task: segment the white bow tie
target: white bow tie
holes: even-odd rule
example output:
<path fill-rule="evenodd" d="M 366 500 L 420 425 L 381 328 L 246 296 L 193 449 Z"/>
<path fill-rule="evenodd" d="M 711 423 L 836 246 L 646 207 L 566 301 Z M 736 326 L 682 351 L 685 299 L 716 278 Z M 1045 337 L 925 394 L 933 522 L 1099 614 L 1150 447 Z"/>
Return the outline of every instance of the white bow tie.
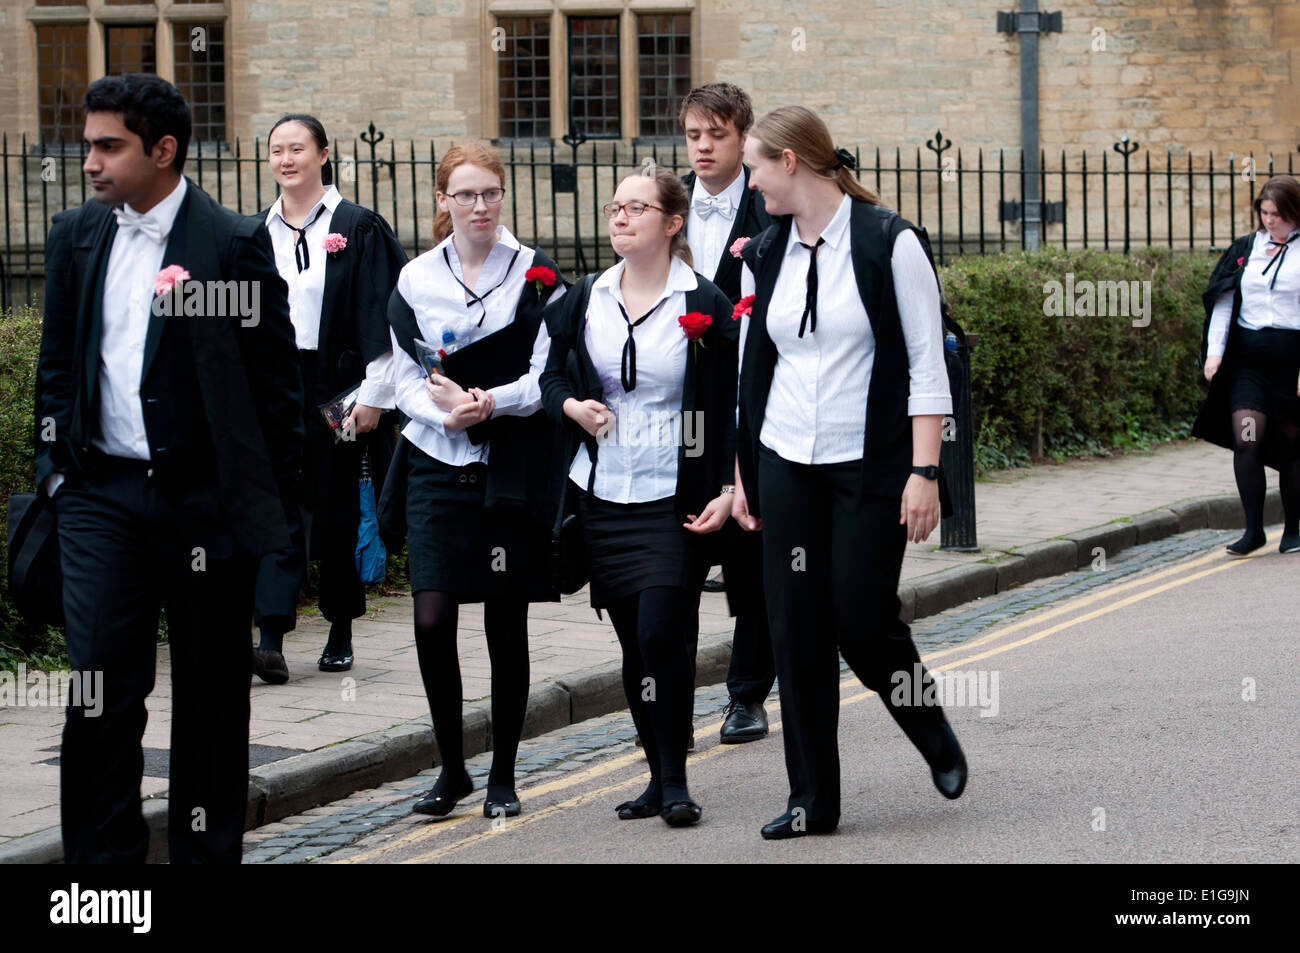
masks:
<path fill-rule="evenodd" d="M 157 243 L 162 243 L 166 235 L 160 223 L 146 215 L 139 213 L 125 206 L 114 208 L 114 213 L 117 220 L 119 230 L 124 231 L 134 229 Z"/>
<path fill-rule="evenodd" d="M 732 213 L 732 203 L 726 195 L 706 196 L 695 198 L 692 204 L 693 208 L 701 218 L 707 218 L 712 214 L 717 213 L 730 218 Z"/>

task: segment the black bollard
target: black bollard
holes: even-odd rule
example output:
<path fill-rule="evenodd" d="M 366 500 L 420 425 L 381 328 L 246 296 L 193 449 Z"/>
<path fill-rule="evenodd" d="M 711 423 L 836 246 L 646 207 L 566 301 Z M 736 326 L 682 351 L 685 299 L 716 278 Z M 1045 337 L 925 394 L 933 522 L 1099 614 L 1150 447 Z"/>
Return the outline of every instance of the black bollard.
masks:
<path fill-rule="evenodd" d="M 951 420 L 945 420 L 940 462 L 953 508 L 953 515 L 941 520 L 940 550 L 964 552 L 979 551 L 976 533 L 974 441 L 971 393 L 970 355 L 978 341 L 978 334 L 966 334 L 964 342 L 949 331 L 945 339 L 946 359 L 952 361 L 955 357 L 960 367 L 958 378 L 959 384 L 953 395 L 953 412 Z"/>

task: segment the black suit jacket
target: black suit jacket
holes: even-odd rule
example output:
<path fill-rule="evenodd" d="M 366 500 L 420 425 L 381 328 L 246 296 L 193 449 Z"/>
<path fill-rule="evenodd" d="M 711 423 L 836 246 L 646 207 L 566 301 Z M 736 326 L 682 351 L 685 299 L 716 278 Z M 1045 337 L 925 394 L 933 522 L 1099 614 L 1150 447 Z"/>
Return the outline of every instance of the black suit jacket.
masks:
<path fill-rule="evenodd" d="M 167 241 L 162 265 L 183 265 L 193 281 L 249 283 L 244 288 L 256 287 L 258 308 L 252 317 L 149 315 L 140 391 L 151 458 L 161 477 L 190 491 L 207 489 L 213 511 L 205 515 L 240 548 L 257 556 L 289 545 L 283 500 L 293 492 L 302 456 L 301 384 L 285 286 L 276 269 L 269 233 L 255 221 L 224 208 L 187 179 L 187 191 Z M 36 387 L 36 474 L 40 485 L 54 472 L 73 478 L 93 464 L 91 441 L 98 427 L 98 379 L 105 272 L 117 225 L 111 207 L 93 199 L 80 208 L 55 215 L 47 241 L 47 295 Z M 46 418 L 54 422 L 54 441 L 41 440 Z"/>
<path fill-rule="evenodd" d="M 742 166 L 742 174 L 745 185 L 738 210 L 716 271 L 712 278 L 713 283 L 735 304 L 741 296 L 742 261 L 729 253 L 730 246 L 739 238 L 756 236 L 769 226 L 772 220 L 766 211 L 762 197 L 756 190 L 748 188 L 748 169 Z M 693 171 L 684 175 L 682 180 L 688 191 L 688 198 L 694 189 L 696 175 Z"/>

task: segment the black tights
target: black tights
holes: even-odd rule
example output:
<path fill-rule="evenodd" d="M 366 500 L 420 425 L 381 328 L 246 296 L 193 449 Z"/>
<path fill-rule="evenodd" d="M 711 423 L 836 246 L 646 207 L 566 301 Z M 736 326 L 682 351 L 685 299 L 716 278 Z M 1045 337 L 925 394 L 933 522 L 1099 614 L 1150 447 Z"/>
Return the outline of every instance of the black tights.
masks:
<path fill-rule="evenodd" d="M 693 594 L 679 587 L 652 587 L 609 604 L 608 611 L 623 652 L 623 684 L 634 724 L 642 740 L 651 774 L 651 784 L 639 799 L 648 803 L 668 803 L 689 798 L 686 782 L 686 758 L 693 711 L 693 686 L 692 663 L 687 650 L 691 615 L 698 613 L 698 591 Z"/>
<path fill-rule="evenodd" d="M 1284 515 L 1284 536 L 1296 537 L 1300 522 L 1300 428 L 1277 421 L 1270 422 L 1263 412 L 1251 409 L 1233 410 L 1232 419 L 1234 442 L 1234 471 L 1246 518 L 1245 536 L 1249 539 L 1263 539 L 1264 506 L 1266 483 L 1263 448 L 1270 427 L 1279 427 L 1283 449 L 1279 476 Z"/>
<path fill-rule="evenodd" d="M 422 589 L 414 593 L 414 623 L 418 661 L 429 704 L 443 768 L 435 787 L 453 795 L 459 792 L 466 776 L 462 735 L 462 686 L 456 640 L 459 604 L 454 594 Z M 484 625 L 491 667 L 491 707 L 493 755 L 488 784 L 488 800 L 505 800 L 513 794 L 515 762 L 526 711 L 529 688 L 529 661 L 527 635 L 527 601 L 491 598 L 484 603 Z"/>

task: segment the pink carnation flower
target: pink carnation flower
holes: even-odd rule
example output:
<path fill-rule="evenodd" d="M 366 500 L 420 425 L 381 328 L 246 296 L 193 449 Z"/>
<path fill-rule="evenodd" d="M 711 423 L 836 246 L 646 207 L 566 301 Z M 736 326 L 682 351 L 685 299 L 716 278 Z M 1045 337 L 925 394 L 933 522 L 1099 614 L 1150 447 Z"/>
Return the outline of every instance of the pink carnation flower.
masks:
<path fill-rule="evenodd" d="M 171 265 L 162 269 L 156 276 L 154 280 L 154 287 L 155 295 L 164 295 L 173 290 L 176 285 L 190 279 L 190 273 L 180 265 Z"/>
<path fill-rule="evenodd" d="M 730 253 L 733 257 L 740 258 L 742 250 L 750 240 L 750 237 L 743 236 L 735 241 L 729 248 Z"/>
<path fill-rule="evenodd" d="M 346 248 L 347 242 L 346 238 L 340 233 L 329 233 L 322 242 L 325 251 L 331 254 L 341 252 Z"/>

